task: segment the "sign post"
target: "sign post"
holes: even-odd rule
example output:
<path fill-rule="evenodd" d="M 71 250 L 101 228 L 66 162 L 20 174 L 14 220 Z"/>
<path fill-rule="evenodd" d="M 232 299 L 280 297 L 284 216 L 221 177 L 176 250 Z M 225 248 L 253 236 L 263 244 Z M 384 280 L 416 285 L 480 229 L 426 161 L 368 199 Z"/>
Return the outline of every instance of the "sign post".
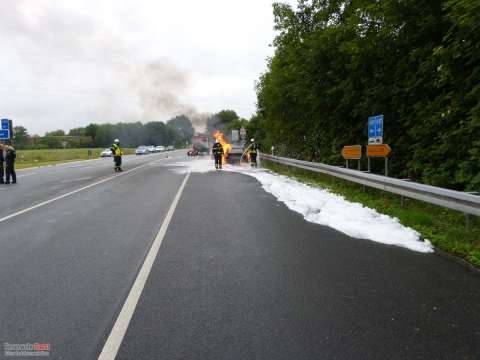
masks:
<path fill-rule="evenodd" d="M 388 157 L 391 151 L 391 148 L 387 144 L 383 144 L 384 130 L 384 115 L 377 115 L 368 117 L 368 141 L 367 150 L 368 168 L 368 172 L 371 172 L 371 157 L 383 157 L 385 161 L 385 176 L 388 176 Z"/>
<path fill-rule="evenodd" d="M 385 176 L 388 176 L 388 157 L 392 151 L 388 144 L 381 144 L 379 145 L 367 145 L 368 168 L 368 172 L 371 172 L 371 169 L 370 158 L 375 157 L 383 157 L 385 160 Z"/>
<path fill-rule="evenodd" d="M 240 138 L 239 131 L 238 129 L 233 129 L 232 132 L 232 139 L 231 137 L 232 142 L 238 142 Z"/>
<path fill-rule="evenodd" d="M 384 130 L 383 132 L 384 126 L 384 116 L 382 115 L 377 115 L 375 116 L 370 116 L 368 119 L 368 144 L 382 144 L 383 142 Z"/>
<path fill-rule="evenodd" d="M 246 138 L 246 130 L 243 126 L 240 130 L 240 138 L 243 140 L 247 139 Z"/>
<path fill-rule="evenodd" d="M 342 150 L 342 155 L 343 157 L 346 161 L 346 167 L 348 170 L 349 166 L 349 161 L 350 159 L 357 160 L 358 162 L 358 170 L 360 170 L 360 160 L 362 156 L 362 149 L 361 145 L 352 145 L 350 146 L 344 146 Z"/>

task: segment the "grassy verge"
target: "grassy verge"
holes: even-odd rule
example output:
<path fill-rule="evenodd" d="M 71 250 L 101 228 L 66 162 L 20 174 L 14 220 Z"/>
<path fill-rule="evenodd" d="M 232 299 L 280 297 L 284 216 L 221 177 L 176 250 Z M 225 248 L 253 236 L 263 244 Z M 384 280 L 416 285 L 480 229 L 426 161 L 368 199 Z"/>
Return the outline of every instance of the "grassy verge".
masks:
<path fill-rule="evenodd" d="M 57 164 L 81 160 L 89 160 L 88 149 L 81 148 L 83 149 L 60 149 L 38 150 L 17 150 L 17 157 L 16 166 L 18 169 L 32 167 Z M 103 148 L 90 149 L 92 150 L 92 159 L 98 158 Z M 133 154 L 133 149 L 123 149 L 125 154 Z"/>
<path fill-rule="evenodd" d="M 480 269 L 480 222 L 478 218 L 472 218 L 469 227 L 467 228 L 465 215 L 459 212 L 451 210 L 410 199 L 406 199 L 403 207 L 401 203 L 400 196 L 367 187 L 364 192 L 362 186 L 326 175 L 292 167 L 281 165 L 263 160 L 262 165 L 275 172 L 295 178 L 303 183 L 328 189 L 334 193 L 340 194 L 348 200 L 361 203 L 382 213 L 399 219 L 402 224 L 418 231 L 424 238 L 428 239 L 437 247 L 450 253 L 460 256 Z"/>

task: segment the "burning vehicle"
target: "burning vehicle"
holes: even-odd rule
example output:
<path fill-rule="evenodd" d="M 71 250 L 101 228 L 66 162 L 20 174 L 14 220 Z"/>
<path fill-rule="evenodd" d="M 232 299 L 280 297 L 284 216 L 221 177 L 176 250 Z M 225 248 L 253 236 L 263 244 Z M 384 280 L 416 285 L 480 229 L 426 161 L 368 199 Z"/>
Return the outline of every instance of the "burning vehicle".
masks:
<path fill-rule="evenodd" d="M 225 137 L 224 133 L 220 131 L 215 131 L 212 136 L 222 145 L 224 152 L 223 159 L 223 163 L 228 163 L 234 165 L 239 165 L 245 152 L 245 143 L 238 135 L 238 130 L 232 130 L 232 135 L 230 141 Z"/>

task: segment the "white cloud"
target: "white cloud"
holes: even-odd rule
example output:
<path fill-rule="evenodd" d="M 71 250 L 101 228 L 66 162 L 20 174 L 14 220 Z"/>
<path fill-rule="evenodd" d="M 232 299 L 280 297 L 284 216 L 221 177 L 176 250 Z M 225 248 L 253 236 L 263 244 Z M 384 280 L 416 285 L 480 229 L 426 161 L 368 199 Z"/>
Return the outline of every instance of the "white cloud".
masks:
<path fill-rule="evenodd" d="M 89 122 L 109 122 L 145 119 L 165 120 L 186 106 L 202 112 L 214 112 L 224 108 L 234 108 L 241 116 L 248 117 L 255 111 L 254 82 L 265 68 L 265 59 L 273 52 L 269 46 L 274 36 L 273 28 L 272 1 L 268 0 L 147 1 L 81 0 L 58 1 L 52 0 L 3 0 L 0 15 L 0 69 L 2 76 L 0 87 L 0 116 L 14 119 L 16 123 L 26 126 L 32 133 L 58 128 L 69 128 L 85 125 Z M 152 87 L 149 97 L 170 91 L 169 95 L 178 96 L 180 108 L 161 112 L 159 107 L 154 111 L 141 106 L 136 84 L 149 80 L 140 76 L 148 66 L 159 61 L 170 64 L 168 68 L 161 69 L 159 73 L 172 70 L 174 76 L 159 76 L 165 81 L 158 92 Z M 173 80 L 181 74 L 186 84 L 179 84 Z"/>

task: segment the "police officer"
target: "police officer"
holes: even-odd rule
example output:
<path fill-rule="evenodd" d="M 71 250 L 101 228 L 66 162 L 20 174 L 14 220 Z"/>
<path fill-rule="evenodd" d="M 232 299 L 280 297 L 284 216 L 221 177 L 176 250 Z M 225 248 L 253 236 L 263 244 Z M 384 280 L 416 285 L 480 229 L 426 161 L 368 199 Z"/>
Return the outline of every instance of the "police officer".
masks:
<path fill-rule="evenodd" d="M 215 167 L 218 171 L 218 169 L 222 169 L 222 159 L 224 152 L 223 148 L 220 142 L 216 139 L 212 148 L 212 152 L 214 156 L 215 162 Z"/>
<path fill-rule="evenodd" d="M 116 172 L 121 172 L 124 170 L 121 168 L 122 162 L 122 157 L 123 153 L 120 147 L 120 144 L 119 139 L 115 139 L 111 149 L 114 159 L 114 165 L 115 163 L 114 170 Z"/>
<path fill-rule="evenodd" d="M 4 145 L 2 144 L 0 144 L 0 184 L 4 184 Z"/>
<path fill-rule="evenodd" d="M 256 168 L 257 166 L 257 159 L 258 147 L 253 138 L 251 140 L 251 144 L 249 147 L 249 153 L 251 166 Z"/>
<path fill-rule="evenodd" d="M 8 146 L 4 146 L 5 150 L 5 157 L 6 179 L 5 183 L 8 184 L 13 183 L 11 184 L 16 184 L 16 178 L 15 165 L 16 153 L 15 149 L 11 146 L 7 145 Z"/>

